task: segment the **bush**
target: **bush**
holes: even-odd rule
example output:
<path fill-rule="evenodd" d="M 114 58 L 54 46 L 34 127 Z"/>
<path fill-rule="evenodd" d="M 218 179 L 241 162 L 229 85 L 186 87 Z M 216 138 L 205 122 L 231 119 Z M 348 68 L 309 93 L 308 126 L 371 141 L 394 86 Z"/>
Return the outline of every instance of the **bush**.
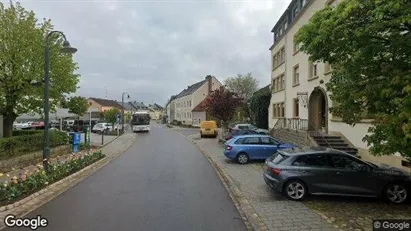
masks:
<path fill-rule="evenodd" d="M 68 162 L 59 163 L 53 166 L 50 166 L 50 170 L 48 174 L 43 170 L 40 164 L 35 171 L 31 173 L 27 171 L 19 176 L 13 176 L 10 181 L 0 185 L 0 206 L 8 204 L 25 197 L 40 190 L 50 184 L 60 180 L 72 174 L 97 161 L 105 157 L 105 156 L 101 151 L 90 154 L 87 154 L 81 157 L 72 159 L 67 161 Z"/>
<path fill-rule="evenodd" d="M 37 151 L 42 150 L 43 146 L 43 133 L 35 133 L 27 135 L 22 135 L 6 138 L 0 138 L 0 159 L 4 159 L 23 155 L 28 153 Z M 70 138 L 66 132 L 52 130 L 50 133 L 50 147 L 55 147 L 69 144 Z"/>
<path fill-rule="evenodd" d="M 27 135 L 42 134 L 44 133 L 44 130 L 15 130 L 12 132 L 12 136 L 18 136 Z"/>

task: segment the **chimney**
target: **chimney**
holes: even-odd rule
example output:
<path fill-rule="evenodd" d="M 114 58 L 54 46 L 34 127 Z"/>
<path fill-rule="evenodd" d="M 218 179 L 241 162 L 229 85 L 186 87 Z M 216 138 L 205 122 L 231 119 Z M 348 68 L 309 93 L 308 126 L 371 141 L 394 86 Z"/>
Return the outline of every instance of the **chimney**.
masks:
<path fill-rule="evenodd" d="M 210 75 L 208 75 L 204 78 L 207 80 L 208 84 L 208 91 L 207 95 L 210 95 L 212 91 L 212 76 Z"/>

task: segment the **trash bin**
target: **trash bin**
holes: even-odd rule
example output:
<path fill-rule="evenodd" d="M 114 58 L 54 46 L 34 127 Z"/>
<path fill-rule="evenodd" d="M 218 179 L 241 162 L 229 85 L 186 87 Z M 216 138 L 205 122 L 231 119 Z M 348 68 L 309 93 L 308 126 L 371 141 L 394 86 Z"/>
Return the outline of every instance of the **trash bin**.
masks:
<path fill-rule="evenodd" d="M 77 153 L 79 151 L 79 147 L 81 142 L 81 133 L 75 132 L 77 133 L 73 133 L 73 137 L 72 141 L 73 147 L 73 153 Z"/>

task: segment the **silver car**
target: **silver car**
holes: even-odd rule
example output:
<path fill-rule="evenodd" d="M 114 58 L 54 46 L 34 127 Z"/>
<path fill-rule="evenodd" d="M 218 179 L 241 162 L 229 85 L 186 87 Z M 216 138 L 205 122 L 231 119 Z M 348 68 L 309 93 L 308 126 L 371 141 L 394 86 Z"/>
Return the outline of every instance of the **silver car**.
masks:
<path fill-rule="evenodd" d="M 384 165 L 379 166 L 371 163 L 365 162 L 351 155 L 341 151 L 333 149 L 321 147 L 316 147 L 312 148 L 294 148 L 281 150 L 266 160 L 264 167 L 264 172 L 263 177 L 268 186 L 282 193 L 291 200 L 300 200 L 309 194 L 318 195 L 339 195 L 352 196 L 375 197 L 382 197 L 393 203 L 398 204 L 403 203 L 408 199 L 411 187 L 411 175 L 403 170 Z"/>

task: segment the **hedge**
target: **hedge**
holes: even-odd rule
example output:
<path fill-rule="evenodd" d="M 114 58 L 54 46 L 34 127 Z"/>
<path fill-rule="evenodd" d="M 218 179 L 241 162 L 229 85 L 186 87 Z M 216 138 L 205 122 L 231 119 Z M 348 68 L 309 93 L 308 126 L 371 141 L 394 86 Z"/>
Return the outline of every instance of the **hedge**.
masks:
<path fill-rule="evenodd" d="M 38 133 L 32 132 L 34 134 L 22 135 L 6 138 L 0 138 L 0 159 L 5 159 L 9 158 L 23 155 L 32 152 L 38 151 L 43 149 L 43 133 L 39 132 Z M 52 130 L 50 133 L 50 147 L 55 147 L 69 144 L 70 137 L 68 136 L 66 132 Z"/>
<path fill-rule="evenodd" d="M 44 130 L 15 130 L 12 132 L 12 136 L 17 136 L 28 135 L 39 134 L 39 133 L 43 134 L 44 132 Z"/>

